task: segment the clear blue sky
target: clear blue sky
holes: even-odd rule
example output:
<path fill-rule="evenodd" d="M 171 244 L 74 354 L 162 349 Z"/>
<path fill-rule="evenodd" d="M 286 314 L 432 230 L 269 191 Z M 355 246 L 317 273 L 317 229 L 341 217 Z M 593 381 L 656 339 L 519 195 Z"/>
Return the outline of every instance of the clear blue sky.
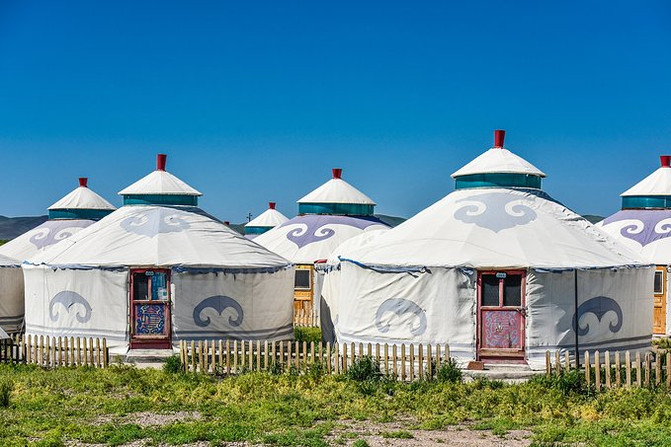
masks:
<path fill-rule="evenodd" d="M 253 2 L 72 2 L 0 0 L 0 216 L 36 215 L 75 186 L 77 176 L 89 176 L 91 187 L 118 205 L 116 192 L 152 170 L 156 152 L 168 152 L 168 169 L 203 192 L 202 207 L 222 219 L 241 223 L 248 212 L 259 214 L 272 199 L 287 216 L 296 214 L 296 200 L 328 179 L 332 167 L 344 167 L 344 178 L 376 200 L 380 213 L 409 217 L 454 189 L 451 173 L 491 146 L 493 128 L 507 129 L 506 146 L 548 173 L 545 190 L 578 212 L 606 215 L 618 210 L 620 193 L 658 167 L 658 155 L 671 152 L 671 5 L 668 1 L 550 2 L 330 2 L 257 1 Z"/>

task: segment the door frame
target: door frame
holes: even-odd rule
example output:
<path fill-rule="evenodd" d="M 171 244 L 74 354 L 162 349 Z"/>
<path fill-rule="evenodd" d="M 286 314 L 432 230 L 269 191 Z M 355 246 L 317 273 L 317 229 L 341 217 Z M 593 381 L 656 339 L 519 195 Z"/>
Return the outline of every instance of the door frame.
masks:
<path fill-rule="evenodd" d="M 172 316 L 171 309 L 172 305 L 171 280 L 171 270 L 164 268 L 131 268 L 129 274 L 130 278 L 129 283 L 130 287 L 129 292 L 130 318 L 129 333 L 129 349 L 172 349 L 172 329 L 171 324 Z M 165 308 L 165 336 L 139 336 L 134 334 L 134 329 L 136 313 L 135 306 L 137 302 L 150 304 L 164 304 Z M 164 301 L 160 300 L 134 300 L 133 294 L 134 288 L 134 273 L 145 273 L 148 271 L 166 273 L 166 285 L 168 293 L 168 299 Z M 151 286 L 149 289 L 151 294 Z"/>
<path fill-rule="evenodd" d="M 667 297 L 668 289 L 667 284 L 668 274 L 668 270 L 667 266 L 659 265 L 655 265 L 655 276 L 658 272 L 662 272 L 662 293 L 655 293 L 653 284 L 653 335 L 666 335 L 667 325 L 668 325 L 667 318 L 667 309 L 668 301 Z M 655 308 L 656 310 L 655 302 L 657 298 L 661 298 L 662 326 L 661 331 L 655 331 Z"/>
<path fill-rule="evenodd" d="M 526 351 L 526 281 L 527 272 L 525 270 L 513 269 L 502 269 L 498 270 L 485 270 L 477 271 L 477 316 L 476 339 L 476 360 L 480 361 L 484 359 L 493 363 L 500 361 L 511 363 L 526 363 L 525 357 Z M 500 351 L 500 354 L 493 353 L 491 349 L 483 355 L 482 352 L 482 332 L 484 328 L 482 324 L 482 310 L 518 310 L 522 317 L 520 331 L 521 347 L 517 350 Z M 521 275 L 520 306 L 503 306 L 503 289 L 499 283 L 499 307 L 481 306 L 482 290 L 482 275 L 492 274 L 496 275 L 498 273 L 506 273 L 506 275 Z"/>

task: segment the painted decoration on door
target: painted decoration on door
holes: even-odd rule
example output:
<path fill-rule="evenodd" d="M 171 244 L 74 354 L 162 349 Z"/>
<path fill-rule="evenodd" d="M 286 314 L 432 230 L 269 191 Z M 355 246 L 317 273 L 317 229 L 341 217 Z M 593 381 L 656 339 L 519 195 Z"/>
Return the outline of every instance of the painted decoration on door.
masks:
<path fill-rule="evenodd" d="M 426 331 L 427 325 L 427 320 L 425 311 L 414 302 L 410 300 L 401 298 L 392 298 L 384 301 L 378 308 L 376 313 L 375 324 L 378 331 L 382 333 L 386 333 L 390 330 L 392 321 L 401 319 L 403 315 L 413 315 L 417 318 L 411 318 L 408 322 L 408 326 L 411 334 L 417 336 L 422 334 Z M 392 314 L 390 317 L 387 317 L 388 312 Z"/>
<path fill-rule="evenodd" d="M 609 330 L 613 333 L 618 333 L 623 324 L 623 313 L 620 306 L 614 299 L 603 296 L 599 296 L 590 299 L 581 304 L 578 308 L 578 335 L 583 336 L 587 335 L 590 330 L 590 324 L 581 325 L 580 321 L 585 314 L 591 313 L 595 315 L 599 324 L 607 313 L 613 312 L 617 320 L 609 322 Z M 572 319 L 573 330 L 576 331 L 575 322 L 575 313 Z"/>
<path fill-rule="evenodd" d="M 207 316 L 201 319 L 201 315 L 204 310 L 210 308 L 215 310 L 220 316 L 226 309 L 230 309 L 235 312 L 235 319 L 233 315 L 229 315 L 228 322 L 230 326 L 237 327 L 241 325 L 244 317 L 242 306 L 233 298 L 226 296 L 213 296 L 203 300 L 194 308 L 193 315 L 193 319 L 195 324 L 200 327 L 205 327 L 209 326 L 211 322 L 211 318 Z"/>
<path fill-rule="evenodd" d="M 536 212 L 530 207 L 527 199 L 506 193 L 487 193 L 483 194 L 476 194 L 466 198 L 456 201 L 461 205 L 454 213 L 454 218 L 466 223 L 472 223 L 480 227 L 488 229 L 497 233 L 503 230 L 524 225 L 536 220 L 537 216 Z"/>
<path fill-rule="evenodd" d="M 165 304 L 136 304 L 135 321 L 135 335 L 165 335 Z"/>
<path fill-rule="evenodd" d="M 62 291 L 55 295 L 50 302 L 49 307 L 50 320 L 55 321 L 59 320 L 60 314 L 57 305 L 61 304 L 64 308 L 66 313 L 69 313 L 74 310 L 77 321 L 81 323 L 86 323 L 91 319 L 92 309 L 88 301 L 83 297 L 77 293 L 72 291 Z"/>
<path fill-rule="evenodd" d="M 522 316 L 518 311 L 482 311 L 483 334 L 482 348 L 522 348 L 521 332 Z"/>

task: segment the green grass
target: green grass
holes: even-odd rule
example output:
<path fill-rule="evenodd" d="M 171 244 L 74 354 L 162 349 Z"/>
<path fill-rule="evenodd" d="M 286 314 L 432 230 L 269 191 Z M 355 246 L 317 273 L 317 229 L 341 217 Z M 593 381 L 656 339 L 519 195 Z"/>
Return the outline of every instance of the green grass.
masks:
<path fill-rule="evenodd" d="M 301 342 L 305 341 L 305 342 L 309 343 L 311 342 L 320 343 L 322 338 L 321 329 L 317 327 L 294 327 L 294 336 L 296 341 Z"/>
<path fill-rule="evenodd" d="M 70 441 L 119 445 L 141 439 L 157 444 L 175 445 L 204 441 L 217 445 L 224 442 L 246 441 L 282 446 L 324 446 L 337 435 L 337 428 L 346 420 L 382 422 L 404 421 L 404 429 L 385 433 L 390 438 L 408 438 L 416 428 L 441 430 L 450 425 L 489 430 L 500 436 L 513 429 L 530 429 L 535 445 L 551 445 L 555 443 L 584 443 L 588 445 L 671 445 L 671 395 L 666 388 L 617 390 L 596 394 L 573 383 L 574 377 L 561 381 L 544 379 L 518 385 L 504 385 L 499 382 L 479 381 L 467 383 L 434 380 L 405 384 L 382 380 L 356 381 L 348 378 L 308 374 L 304 375 L 252 373 L 222 379 L 200 376 L 114 366 L 106 370 L 87 368 L 64 368 L 48 371 L 37 367 L 0 365 L 0 382 L 12 384 L 8 408 L 0 407 L 0 446 L 24 446 L 27 439 L 35 439 L 35 445 L 61 446 Z M 154 426 L 143 425 L 139 413 L 171 414 L 178 411 L 195 412 L 199 419 L 188 418 Z"/>

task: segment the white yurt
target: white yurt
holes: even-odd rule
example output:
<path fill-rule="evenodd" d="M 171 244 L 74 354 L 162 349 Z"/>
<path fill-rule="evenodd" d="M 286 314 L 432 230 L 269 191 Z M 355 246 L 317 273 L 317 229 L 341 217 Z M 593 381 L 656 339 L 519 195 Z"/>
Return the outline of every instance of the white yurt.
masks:
<path fill-rule="evenodd" d="M 2 277 L 2 289 L 0 293 L 0 326 L 10 333 L 20 331 L 23 325 L 24 307 L 24 298 L 23 275 L 21 269 L 14 268 L 17 260 L 20 267 L 21 262 L 58 243 L 90 225 L 115 210 L 115 207 L 89 188 L 87 178 L 79 178 L 79 186 L 48 208 L 48 220 L 35 228 L 0 246 L 0 257 L 5 256 L 10 261 L 0 261 L 0 273 Z"/>
<path fill-rule="evenodd" d="M 649 347 L 651 339 L 650 320 L 652 313 L 652 269 L 627 248 L 606 236 L 584 219 L 543 192 L 540 185 L 545 173 L 503 147 L 504 131 L 496 131 L 495 146 L 455 172 L 456 190 L 407 221 L 368 242 L 341 253 L 339 266 L 327 275 L 323 295 L 332 312 L 335 334 L 339 342 L 407 344 L 447 344 L 458 361 L 526 363 L 533 368 L 543 368 L 545 350 L 571 351 L 588 349 L 633 350 Z"/>
<path fill-rule="evenodd" d="M 247 239 L 197 207 L 201 193 L 165 170 L 166 156 L 160 153 L 156 170 L 120 192 L 123 197 L 124 206 L 58 245 L 33 258 L 23 266 L 26 286 L 26 333 L 38 335 L 104 337 L 117 352 L 135 348 L 169 348 L 183 339 L 217 339 L 224 338 L 272 340 L 287 339 L 293 337 L 292 316 L 293 269 L 290 262 Z"/>
<path fill-rule="evenodd" d="M 342 168 L 333 168 L 331 179 L 298 201 L 299 208 L 297 216 L 270 230 L 256 237 L 254 241 L 296 264 L 295 277 L 295 310 L 297 314 L 306 314 L 315 319 L 319 320 L 318 302 L 324 275 L 314 268 L 324 262 L 341 243 L 364 232 L 388 228 L 386 224 L 374 216 L 375 202 L 342 178 Z"/>
<path fill-rule="evenodd" d="M 10 333 L 17 333 L 22 329 L 24 311 L 23 292 L 23 275 L 21 269 L 21 262 L 17 260 L 1 255 L 0 256 L 0 329 Z"/>
<path fill-rule="evenodd" d="M 255 218 L 248 222 L 244 227 L 245 234 L 248 239 L 253 239 L 277 226 L 281 225 L 289 220 L 286 216 L 276 209 L 276 202 L 269 202 L 268 209 Z"/>
<path fill-rule="evenodd" d="M 661 166 L 651 174 L 640 182 L 621 194 L 622 200 L 622 209 L 596 225 L 611 236 L 641 255 L 644 259 L 656 265 L 653 287 L 654 305 L 652 324 L 653 324 L 653 334 L 671 336 L 671 306 L 668 307 L 671 276 L 669 272 L 671 268 L 671 211 L 671 156 L 660 156 Z"/>

